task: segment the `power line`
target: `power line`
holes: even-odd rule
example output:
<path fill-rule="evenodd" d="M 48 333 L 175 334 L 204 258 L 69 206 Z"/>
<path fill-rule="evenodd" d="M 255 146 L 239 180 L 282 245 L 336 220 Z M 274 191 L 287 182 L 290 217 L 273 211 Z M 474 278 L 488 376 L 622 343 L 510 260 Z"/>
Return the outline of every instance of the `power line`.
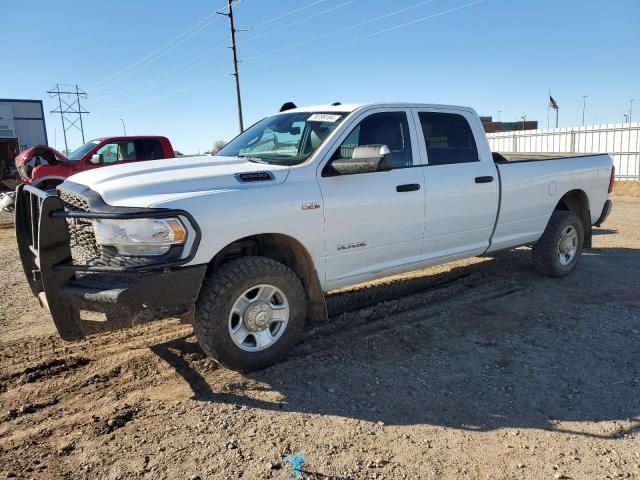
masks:
<path fill-rule="evenodd" d="M 188 35 L 164 50 L 164 51 L 150 58 L 146 61 L 114 78 L 110 81 L 93 88 L 95 89 L 102 89 L 109 85 L 120 81 L 129 77 L 143 68 L 161 58 L 203 30 L 218 19 L 214 18 L 197 29 L 192 32 Z"/>
<path fill-rule="evenodd" d="M 241 41 L 240 43 L 245 43 L 271 34 L 288 28 L 295 25 L 299 24 L 312 19 L 330 12 L 343 7 L 347 5 L 356 1 L 357 0 L 347 0 L 347 1 L 312 15 L 296 21 L 285 25 L 254 36 Z"/>
<path fill-rule="evenodd" d="M 211 54 L 226 49 L 226 47 L 220 48 L 215 47 L 200 54 L 188 61 L 178 66 L 151 79 L 137 84 L 121 91 L 96 97 L 97 100 L 110 98 L 128 93 L 140 87 L 148 85 L 168 76 L 191 65 L 198 63 Z M 357 0 L 348 0 L 348 1 L 303 19 L 253 37 L 236 43 L 242 43 L 259 38 L 330 12 Z M 277 20 L 301 11 L 322 2 L 327 0 L 319 0 L 280 15 L 261 22 L 252 28 L 257 28 Z M 170 50 L 168 50 L 157 57 L 139 66 L 134 70 L 121 77 L 96 88 L 101 89 L 110 84 L 121 80 L 129 76 L 162 56 Z M 200 31 L 200 29 L 183 40 L 186 40 Z M 237 6 L 241 0 L 238 0 L 233 4 Z M 178 46 L 181 42 L 172 47 L 172 49 Z M 203 28 L 212 22 L 208 22 Z M 155 52 L 163 49 L 162 47 Z"/>
<path fill-rule="evenodd" d="M 126 108 L 142 106 L 160 100 L 192 90 L 202 86 L 207 85 L 219 79 L 228 78 L 228 74 L 226 73 L 221 75 L 201 81 L 168 93 L 153 97 L 147 99 L 136 103 L 128 104 L 124 106 Z"/>
<path fill-rule="evenodd" d="M 487 0 L 476 0 L 471 2 L 430 15 L 423 17 L 397 25 L 335 43 L 326 46 L 315 50 L 305 52 L 267 63 L 245 68 L 239 71 L 241 73 L 248 71 L 267 67 L 305 56 L 315 54 L 335 47 L 344 45 L 399 29 L 442 16 L 483 2 Z M 141 102 L 134 104 L 127 105 L 127 107 L 131 107 L 143 105 L 188 91 L 210 83 L 226 76 L 226 75 L 210 78 L 183 88 L 156 97 L 152 97 Z"/>
<path fill-rule="evenodd" d="M 360 27 L 421 6 L 436 0 L 425 0 L 401 9 L 348 27 L 324 34 L 302 42 L 248 57 L 245 60 L 258 58 L 313 42 L 317 40 L 355 29 Z M 192 64 L 197 63 L 202 60 L 213 51 L 219 50 L 214 48 L 181 65 L 159 75 L 147 81 L 142 82 L 124 90 L 112 94 L 96 97 L 97 100 L 110 98 L 128 93 L 138 88 L 152 83 Z M 352 3 L 357 0 L 347 0 L 347 1 L 307 17 L 255 36 L 238 42 L 239 44 L 243 44 L 249 41 L 254 40 L 312 19 Z M 263 25 L 297 12 L 321 2 L 316 1 L 301 8 L 296 9 L 279 16 L 260 23 L 258 26 Z"/>
<path fill-rule="evenodd" d="M 176 72 L 196 64 L 200 63 L 213 53 L 221 53 L 227 50 L 227 47 L 221 47 L 217 46 L 200 54 L 188 61 L 176 67 L 148 80 L 141 82 L 123 90 L 113 93 L 99 96 L 94 98 L 94 100 L 101 100 L 123 95 L 144 86 L 151 84 Z"/>
<path fill-rule="evenodd" d="M 262 57 L 264 56 L 305 45 L 310 43 L 348 31 L 353 30 L 368 24 L 376 22 L 413 9 L 435 1 L 437 0 L 424 0 L 417 3 L 389 13 L 337 30 L 323 34 L 319 36 L 301 42 L 251 56 L 244 59 L 249 60 Z"/>
<path fill-rule="evenodd" d="M 366 34 L 332 44 L 326 46 L 318 49 L 287 57 L 283 59 L 274 61 L 256 66 L 243 69 L 242 72 L 255 69 L 256 68 L 265 68 L 280 63 L 299 58 L 303 56 L 312 55 L 335 47 L 344 45 L 392 31 L 409 26 L 434 18 L 447 14 L 484 2 L 485 0 L 477 0 L 443 11 L 394 26 Z"/>
<path fill-rule="evenodd" d="M 88 89 L 104 88 L 104 86 L 127 77 L 127 76 L 161 57 L 201 31 L 209 25 L 218 19 L 217 12 L 214 11 L 188 29 L 164 44 L 160 47 L 144 57 L 122 69 L 90 85 Z M 115 77 L 121 77 L 114 80 Z"/>
<path fill-rule="evenodd" d="M 273 22 L 299 12 L 310 7 L 323 2 L 327 0 L 317 0 L 313 2 L 304 6 L 291 11 L 287 12 L 286 13 L 272 18 L 257 24 L 250 28 L 257 28 Z"/>

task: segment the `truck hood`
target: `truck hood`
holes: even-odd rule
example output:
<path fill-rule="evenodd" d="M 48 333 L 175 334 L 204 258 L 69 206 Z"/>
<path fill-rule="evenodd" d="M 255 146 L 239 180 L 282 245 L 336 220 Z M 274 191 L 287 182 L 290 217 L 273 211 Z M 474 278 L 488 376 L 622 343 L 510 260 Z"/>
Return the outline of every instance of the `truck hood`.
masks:
<path fill-rule="evenodd" d="M 49 165 L 65 165 L 71 162 L 61 153 L 53 148 L 46 145 L 37 145 L 20 152 L 15 158 L 15 165 L 20 176 L 23 181 L 29 181 L 32 176 L 33 168 Z"/>
<path fill-rule="evenodd" d="M 270 165 L 252 162 L 236 157 L 208 156 L 200 156 L 137 162 L 94 169 L 70 176 L 68 181 L 86 186 L 100 195 L 106 203 L 113 206 L 148 207 L 156 204 L 200 194 L 221 191 L 256 188 L 261 188 L 285 182 L 290 169 L 286 166 Z M 263 174 L 265 175 L 244 175 L 244 174 Z"/>

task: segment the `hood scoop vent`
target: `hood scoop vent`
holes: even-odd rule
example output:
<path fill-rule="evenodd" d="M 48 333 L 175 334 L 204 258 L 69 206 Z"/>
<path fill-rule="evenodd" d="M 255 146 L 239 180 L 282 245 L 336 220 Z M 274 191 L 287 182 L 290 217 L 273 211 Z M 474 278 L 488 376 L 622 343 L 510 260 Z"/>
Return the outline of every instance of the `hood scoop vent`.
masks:
<path fill-rule="evenodd" d="M 264 171 L 262 172 L 256 172 L 240 173 L 235 176 L 241 182 L 245 183 L 249 183 L 267 181 L 273 180 L 274 178 L 273 173 Z"/>

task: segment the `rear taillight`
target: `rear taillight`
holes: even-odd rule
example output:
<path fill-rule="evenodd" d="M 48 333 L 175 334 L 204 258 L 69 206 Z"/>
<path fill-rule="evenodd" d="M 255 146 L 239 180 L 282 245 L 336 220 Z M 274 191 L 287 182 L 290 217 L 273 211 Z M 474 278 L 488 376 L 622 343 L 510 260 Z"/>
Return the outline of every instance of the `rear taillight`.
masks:
<path fill-rule="evenodd" d="M 610 182 L 609 183 L 608 192 L 610 195 L 613 191 L 614 184 L 615 180 L 615 166 L 613 166 L 611 170 Z"/>

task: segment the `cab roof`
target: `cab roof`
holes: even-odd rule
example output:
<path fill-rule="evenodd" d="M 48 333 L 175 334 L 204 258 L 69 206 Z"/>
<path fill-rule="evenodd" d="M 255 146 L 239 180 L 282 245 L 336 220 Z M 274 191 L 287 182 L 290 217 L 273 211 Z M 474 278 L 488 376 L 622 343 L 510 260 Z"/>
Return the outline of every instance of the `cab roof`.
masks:
<path fill-rule="evenodd" d="M 387 107 L 396 108 L 436 108 L 462 110 L 474 112 L 472 108 L 463 106 L 436 104 L 417 103 L 397 102 L 381 102 L 377 103 L 352 103 L 336 105 L 331 104 L 327 105 L 317 105 L 298 107 L 287 110 L 281 113 L 304 112 L 324 112 L 351 113 L 361 108 L 383 108 Z"/>

